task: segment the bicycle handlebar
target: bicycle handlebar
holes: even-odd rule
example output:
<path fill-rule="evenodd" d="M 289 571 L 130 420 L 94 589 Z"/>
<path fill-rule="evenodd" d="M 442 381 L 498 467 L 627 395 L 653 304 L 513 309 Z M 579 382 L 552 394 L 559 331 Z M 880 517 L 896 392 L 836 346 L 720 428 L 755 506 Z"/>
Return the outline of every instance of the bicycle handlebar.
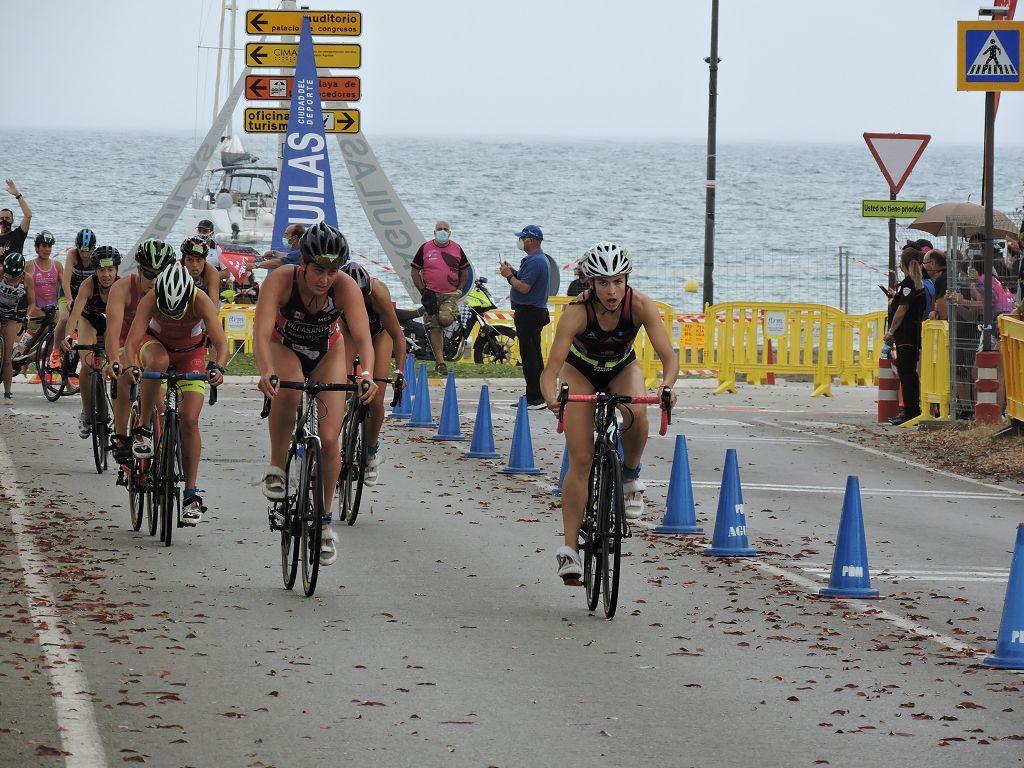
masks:
<path fill-rule="evenodd" d="M 359 388 L 353 384 L 335 384 L 312 381 L 287 381 L 281 380 L 276 376 L 271 376 L 270 381 L 271 386 L 276 389 L 291 389 L 310 393 L 315 395 L 321 392 L 339 391 L 350 392 L 365 392 L 369 385 L 365 380 Z M 271 409 L 271 398 L 264 396 L 264 404 L 259 417 L 267 418 Z"/>
<path fill-rule="evenodd" d="M 671 423 L 670 390 L 664 389 L 661 396 L 636 396 L 600 393 L 591 395 L 570 395 L 568 389 L 568 384 L 562 384 L 558 399 L 560 404 L 557 431 L 560 435 L 564 428 L 564 413 L 565 405 L 569 402 L 580 402 L 600 404 L 610 403 L 614 405 L 621 404 L 661 404 L 661 421 L 659 433 L 663 437 L 667 432 L 667 427 Z"/>
<path fill-rule="evenodd" d="M 175 373 L 169 373 L 154 371 L 142 371 L 140 378 L 152 380 L 165 380 L 171 383 L 176 383 L 180 381 L 208 381 L 208 373 L 187 373 L 183 374 Z M 217 387 L 210 386 L 209 403 L 211 406 L 217 402 Z"/>

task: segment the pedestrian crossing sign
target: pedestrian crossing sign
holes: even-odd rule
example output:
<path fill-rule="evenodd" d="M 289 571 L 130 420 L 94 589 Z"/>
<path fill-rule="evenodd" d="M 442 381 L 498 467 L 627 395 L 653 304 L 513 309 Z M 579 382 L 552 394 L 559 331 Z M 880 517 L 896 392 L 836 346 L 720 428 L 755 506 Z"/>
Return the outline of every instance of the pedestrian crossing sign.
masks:
<path fill-rule="evenodd" d="M 960 21 L 958 25 L 958 90 L 983 91 L 1024 90 L 1024 80 L 1021 73 L 1022 38 L 1024 38 L 1024 22 L 1000 21 L 990 21 L 976 22 Z"/>

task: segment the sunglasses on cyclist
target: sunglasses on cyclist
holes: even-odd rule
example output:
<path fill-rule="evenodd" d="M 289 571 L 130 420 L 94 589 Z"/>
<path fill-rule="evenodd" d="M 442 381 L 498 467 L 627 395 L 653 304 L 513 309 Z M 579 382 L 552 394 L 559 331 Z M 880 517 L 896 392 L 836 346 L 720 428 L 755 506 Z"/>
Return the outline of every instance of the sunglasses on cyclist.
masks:
<path fill-rule="evenodd" d="M 155 280 L 159 274 L 159 271 L 151 270 L 140 266 L 141 273 L 144 278 L 150 280 Z"/>
<path fill-rule="evenodd" d="M 340 268 L 341 259 L 340 255 L 324 254 L 309 257 L 311 262 L 319 266 L 336 269 Z"/>

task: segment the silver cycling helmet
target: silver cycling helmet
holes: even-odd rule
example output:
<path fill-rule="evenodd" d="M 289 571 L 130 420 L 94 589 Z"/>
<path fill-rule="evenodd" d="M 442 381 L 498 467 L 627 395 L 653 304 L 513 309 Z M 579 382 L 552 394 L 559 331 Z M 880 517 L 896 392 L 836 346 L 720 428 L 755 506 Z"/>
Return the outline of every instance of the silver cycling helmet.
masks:
<path fill-rule="evenodd" d="M 585 252 L 579 263 L 583 275 L 588 278 L 601 277 L 611 277 L 619 275 L 628 275 L 632 270 L 632 265 L 630 253 L 620 246 L 610 242 L 603 241 L 596 244 Z"/>
<path fill-rule="evenodd" d="M 186 267 L 179 262 L 174 262 L 161 272 L 156 279 L 154 289 L 156 296 L 156 304 L 161 313 L 175 319 L 182 317 L 187 310 L 195 295 L 196 287 L 192 278 Z"/>

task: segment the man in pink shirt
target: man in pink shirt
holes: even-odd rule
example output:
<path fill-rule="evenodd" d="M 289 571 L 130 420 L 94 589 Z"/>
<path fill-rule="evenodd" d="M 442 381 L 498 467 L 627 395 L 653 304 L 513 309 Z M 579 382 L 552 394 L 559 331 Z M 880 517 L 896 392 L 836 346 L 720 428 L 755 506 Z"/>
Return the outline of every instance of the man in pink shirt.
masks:
<path fill-rule="evenodd" d="M 422 295 L 425 327 L 430 331 L 431 343 L 436 363 L 436 373 L 440 376 L 447 376 L 447 367 L 444 361 L 442 329 L 451 325 L 458 315 L 457 302 L 469 276 L 469 262 L 461 246 L 450 238 L 451 227 L 447 221 L 439 220 L 435 225 L 433 239 L 420 246 L 411 264 L 413 283 Z"/>

